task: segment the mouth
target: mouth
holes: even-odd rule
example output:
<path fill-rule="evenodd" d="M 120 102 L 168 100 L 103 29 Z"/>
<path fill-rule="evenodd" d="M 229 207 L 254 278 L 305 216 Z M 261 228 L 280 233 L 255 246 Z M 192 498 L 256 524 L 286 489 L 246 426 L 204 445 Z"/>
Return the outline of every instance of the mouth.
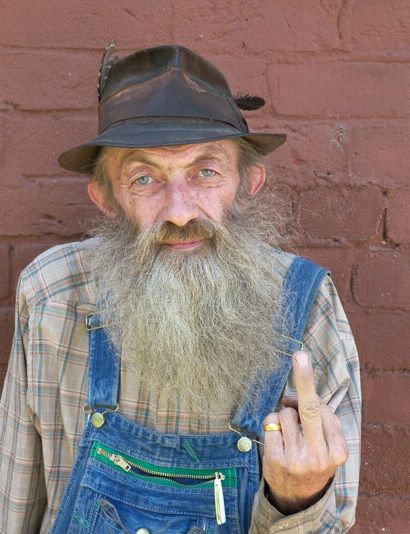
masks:
<path fill-rule="evenodd" d="M 169 240 L 167 241 L 163 241 L 162 244 L 173 249 L 178 250 L 192 250 L 198 248 L 204 243 L 204 242 L 203 238 L 199 240 L 185 240 L 173 241 Z"/>

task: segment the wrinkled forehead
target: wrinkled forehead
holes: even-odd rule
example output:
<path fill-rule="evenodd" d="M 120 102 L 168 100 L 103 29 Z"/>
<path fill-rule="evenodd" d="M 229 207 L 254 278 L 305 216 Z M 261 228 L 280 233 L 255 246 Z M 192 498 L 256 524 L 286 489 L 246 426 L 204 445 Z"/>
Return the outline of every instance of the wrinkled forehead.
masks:
<path fill-rule="evenodd" d="M 221 140 L 219 141 L 184 145 L 144 148 L 130 148 L 104 147 L 106 166 L 109 176 L 116 176 L 118 172 L 127 162 L 134 161 L 140 161 L 144 163 L 151 162 L 157 166 L 166 167 L 176 165 L 174 166 L 188 167 L 198 161 L 215 160 L 224 165 L 231 167 L 237 167 L 239 156 L 239 147 L 231 140 Z"/>

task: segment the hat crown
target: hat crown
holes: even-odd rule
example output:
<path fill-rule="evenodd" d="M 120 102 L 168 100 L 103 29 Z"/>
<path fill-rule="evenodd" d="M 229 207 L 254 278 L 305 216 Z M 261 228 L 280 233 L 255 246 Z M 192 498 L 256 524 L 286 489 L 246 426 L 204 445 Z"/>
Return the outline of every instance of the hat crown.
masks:
<path fill-rule="evenodd" d="M 137 51 L 120 59 L 114 54 L 116 42 L 111 42 L 105 49 L 100 66 L 98 81 L 99 108 L 98 135 L 87 143 L 68 150 L 59 156 L 59 163 L 65 169 L 88 174 L 92 173 L 100 147 L 106 146 L 126 148 L 135 148 L 182 145 L 238 138 L 244 138 L 261 154 L 267 154 L 282 144 L 286 138 L 284 134 L 262 133 L 250 133 L 245 119 L 240 110 L 256 110 L 265 104 L 263 98 L 249 95 L 233 96 L 222 72 L 208 61 L 189 49 L 178 45 L 165 45 Z"/>
<path fill-rule="evenodd" d="M 183 72 L 186 77 L 205 89 L 214 91 L 233 98 L 227 82 L 222 72 L 208 61 L 189 49 L 178 45 L 164 45 L 138 51 L 115 61 L 110 68 L 107 78 L 101 91 L 100 100 L 103 101 L 118 92 L 129 87 L 161 76 L 167 72 L 178 69 Z"/>

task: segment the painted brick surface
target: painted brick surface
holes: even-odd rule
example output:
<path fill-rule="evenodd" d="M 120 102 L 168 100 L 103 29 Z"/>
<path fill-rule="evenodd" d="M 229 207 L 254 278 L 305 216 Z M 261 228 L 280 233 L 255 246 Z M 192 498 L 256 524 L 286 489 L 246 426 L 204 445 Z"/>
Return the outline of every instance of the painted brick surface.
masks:
<path fill-rule="evenodd" d="M 10 4 L 2 3 L 0 7 L 0 20 L 7 22 L 2 25 L 1 44 L 7 47 L 53 49 L 76 49 L 80 50 L 105 47 L 112 38 L 121 38 L 121 46 L 135 48 L 136 40 L 140 46 L 151 46 L 154 39 L 158 39 L 158 43 L 170 40 L 173 32 L 172 21 L 174 10 L 171 3 L 166 0 L 156 0 L 154 5 L 152 0 L 118 0 L 114 2 L 107 0 L 90 0 L 86 2 L 79 0 L 60 1 L 53 4 L 45 3 L 34 3 L 29 0 L 23 0 Z"/>
<path fill-rule="evenodd" d="M 59 168 L 55 159 L 62 150 L 88 140 L 96 131 L 96 80 L 102 49 L 115 37 L 121 54 L 144 47 L 177 42 L 197 50 L 224 71 L 234 92 L 257 94 L 266 99 L 266 107 L 246 115 L 251 128 L 258 131 L 280 131 L 288 134 L 288 142 L 267 159 L 269 179 L 286 199 L 287 210 L 296 214 L 293 249 L 330 269 L 354 333 L 361 358 L 364 401 L 363 456 L 360 500 L 353 534 L 391 533 L 400 534 L 410 530 L 408 451 L 410 447 L 405 398 L 408 387 L 410 331 L 409 186 L 409 57 L 410 13 L 407 0 L 328 0 L 304 2 L 293 0 L 193 0 L 170 2 L 163 0 L 106 0 L 37 2 L 0 2 L 0 189 L 1 193 L 0 214 L 0 381 L 5 375 L 14 324 L 14 293 L 19 273 L 36 255 L 55 244 L 82 238 L 93 210 L 86 194 L 86 178 L 75 176 Z"/>
<path fill-rule="evenodd" d="M 392 310 L 385 311 L 380 309 L 372 310 L 349 306 L 346 310 L 353 330 L 361 359 L 362 368 L 369 370 L 387 370 L 402 371 L 408 369 L 408 353 L 406 345 L 407 334 L 410 330 L 410 314 L 404 311 Z"/>
<path fill-rule="evenodd" d="M 408 282 L 410 274 L 410 250 L 405 247 L 400 247 L 379 251 L 374 250 L 363 255 L 357 265 L 357 270 L 353 282 L 353 291 L 355 299 L 360 306 L 371 308 L 388 308 L 393 309 L 395 308 L 410 309 L 410 286 Z"/>
<path fill-rule="evenodd" d="M 390 0 L 387 2 L 383 0 L 352 1 L 351 23 L 350 30 L 351 45 L 358 53 L 383 57 L 387 58 L 392 57 L 401 57 L 408 58 L 408 53 L 410 42 L 410 36 L 408 30 L 410 23 L 410 15 L 407 2 L 400 0 Z"/>
<path fill-rule="evenodd" d="M 5 124 L 4 157 L 4 167 L 7 172 L 15 172 L 16 179 L 30 177 L 60 176 L 67 173 L 58 166 L 57 157 L 64 150 L 87 141 L 94 135 L 97 127 L 96 117 L 88 114 L 84 115 L 74 113 L 60 112 L 58 113 L 20 114 Z M 5 180 L 9 185 L 14 183 L 10 180 Z"/>
<path fill-rule="evenodd" d="M 407 120 L 385 121 L 361 121 L 351 129 L 351 149 L 350 154 L 352 175 L 358 182 L 375 183 L 390 186 L 394 189 L 400 185 L 408 186 L 409 180 L 408 165 L 409 135 L 409 124 Z M 392 93 L 391 99 L 395 98 Z"/>
<path fill-rule="evenodd" d="M 363 373 L 363 411 L 364 421 L 369 424 L 380 424 L 402 426 L 408 424 L 408 408 L 410 404 L 410 373 L 403 373 L 399 371 L 389 372 L 382 372 Z M 379 399 L 384 399 L 381 403 Z"/>
<path fill-rule="evenodd" d="M 397 189 L 392 191 L 388 198 L 389 205 L 387 223 L 388 237 L 395 243 L 410 243 L 410 218 L 409 214 L 410 198 L 410 189 Z"/>
<path fill-rule="evenodd" d="M 344 62 L 326 61 L 287 65 L 283 64 L 269 67 L 269 79 L 272 93 L 275 98 L 275 107 L 279 114 L 287 115 L 329 117 L 400 117 L 409 113 L 409 102 L 406 82 L 410 75 L 410 67 L 406 64 L 393 64 L 377 62 Z"/>
<path fill-rule="evenodd" d="M 9 262 L 10 248 L 7 243 L 2 243 L 0 246 L 0 300 L 6 299 L 9 295 L 10 283 L 10 271 Z"/>
<path fill-rule="evenodd" d="M 359 189 L 319 187 L 302 193 L 299 208 L 300 225 L 304 230 L 308 239 L 313 240 L 322 239 L 345 240 L 349 242 L 366 241 L 377 231 L 383 204 L 382 194 L 378 188 L 372 186 Z"/>
<path fill-rule="evenodd" d="M 12 337 L 14 329 L 14 311 L 9 307 L 5 308 L 0 308 L 0 327 L 3 339 L 5 338 L 9 340 Z M 1 376 L 5 375 L 7 368 L 7 364 L 9 356 L 10 350 L 10 343 L 0 343 L 0 370 Z"/>
<path fill-rule="evenodd" d="M 410 445 L 410 434 L 409 429 L 390 427 L 392 426 L 382 427 L 378 425 L 365 425 L 363 431 L 361 484 L 363 492 L 368 495 L 408 495 L 409 485 L 408 468 L 403 468 L 403 463 L 400 461 L 405 459 Z"/>
<path fill-rule="evenodd" d="M 369 496 L 360 496 L 356 518 L 357 524 L 352 531 L 355 534 L 378 534 L 384 532 L 394 534 L 403 534 L 407 531 L 402 529 L 410 524 L 410 501 L 408 498 L 374 495 Z"/>
<path fill-rule="evenodd" d="M 297 2 L 290 2 L 283 0 L 268 2 L 261 0 L 250 2 L 240 2 L 233 0 L 218 2 L 207 0 L 193 11 L 191 2 L 181 2 L 176 4 L 176 22 L 186 20 L 186 25 L 177 24 L 175 33 L 178 41 L 188 40 L 193 47 L 197 46 L 209 48 L 218 52 L 225 50 L 237 54 L 241 52 L 241 48 L 268 57 L 272 52 L 319 51 L 338 49 L 342 46 L 338 26 L 338 18 L 342 4 L 341 0 L 320 5 L 312 2 L 305 3 L 302 16 Z"/>

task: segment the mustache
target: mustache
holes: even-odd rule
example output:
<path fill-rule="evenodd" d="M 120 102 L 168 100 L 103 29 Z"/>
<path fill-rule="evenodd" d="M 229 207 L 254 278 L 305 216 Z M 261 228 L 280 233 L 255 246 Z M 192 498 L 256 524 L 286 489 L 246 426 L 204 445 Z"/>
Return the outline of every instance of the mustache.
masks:
<path fill-rule="evenodd" d="M 212 240 L 216 238 L 220 227 L 212 221 L 193 219 L 183 226 L 178 226 L 168 221 L 162 222 L 155 225 L 149 230 L 151 241 L 159 245 L 167 242 L 180 241 L 205 240 L 205 239 Z"/>

